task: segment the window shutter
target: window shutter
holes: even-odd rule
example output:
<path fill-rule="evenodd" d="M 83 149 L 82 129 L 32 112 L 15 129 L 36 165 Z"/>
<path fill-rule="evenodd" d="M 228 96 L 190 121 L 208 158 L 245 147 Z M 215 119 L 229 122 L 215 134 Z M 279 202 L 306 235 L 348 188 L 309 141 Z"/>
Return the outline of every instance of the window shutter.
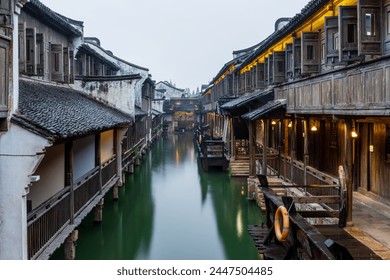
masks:
<path fill-rule="evenodd" d="M 273 52 L 273 79 L 274 84 L 276 84 L 283 83 L 285 80 L 285 52 L 283 51 Z"/>
<path fill-rule="evenodd" d="M 294 77 L 300 77 L 301 73 L 302 62 L 301 61 L 301 38 L 294 38 L 293 43 L 293 63 L 294 73 Z"/>
<path fill-rule="evenodd" d="M 10 6 L 11 8 L 10 1 L 11 0 L 1 0 L 0 3 L 0 10 L 2 13 L 5 12 L 10 12 Z"/>
<path fill-rule="evenodd" d="M 74 83 L 74 52 L 72 49 L 69 53 L 69 71 L 70 69 L 69 78 L 69 83 L 72 84 Z"/>
<path fill-rule="evenodd" d="M 359 55 L 381 55 L 382 53 L 382 21 L 382 17 L 381 0 L 358 0 L 358 21 L 359 25 L 358 40 L 358 51 Z"/>
<path fill-rule="evenodd" d="M 383 23 L 382 25 L 384 28 L 385 29 L 383 33 L 384 35 L 384 51 L 385 55 L 389 55 L 390 53 L 390 0 L 384 0 L 384 6 L 383 19 Z"/>
<path fill-rule="evenodd" d="M 27 28 L 26 31 L 26 60 L 27 68 L 26 73 L 30 75 L 36 75 L 36 29 L 34 28 Z"/>
<path fill-rule="evenodd" d="M 36 58 L 37 56 L 37 75 L 43 77 L 44 75 L 44 62 L 45 58 L 44 45 L 44 35 L 41 33 L 37 33 L 36 36 L 37 47 L 36 49 L 37 53 Z"/>
<path fill-rule="evenodd" d="M 301 50 L 301 55 L 302 67 L 301 72 L 303 75 L 315 73 L 319 73 L 320 65 L 319 42 L 319 32 L 302 32 L 301 41 L 302 41 Z"/>
<path fill-rule="evenodd" d="M 25 73 L 26 71 L 26 24 L 24 21 L 23 23 L 19 23 L 18 27 L 19 31 L 18 35 L 19 45 L 19 70 L 21 73 Z"/>
<path fill-rule="evenodd" d="M 54 81 L 63 82 L 64 80 L 63 65 L 63 49 L 62 44 L 51 44 L 51 80 Z"/>
<path fill-rule="evenodd" d="M 51 46 L 49 42 L 45 41 L 43 42 L 44 54 L 44 59 L 43 64 L 44 64 L 43 68 L 44 74 L 44 79 L 50 81 L 51 79 L 50 59 L 50 53 Z"/>
<path fill-rule="evenodd" d="M 336 65 L 339 64 L 339 55 L 340 41 L 339 34 L 338 17 L 326 17 L 325 20 L 325 48 L 326 64 L 330 66 Z"/>
<path fill-rule="evenodd" d="M 64 47 L 63 50 L 63 67 L 64 81 L 65 83 L 69 83 L 69 75 L 70 71 L 69 58 L 69 51 L 68 47 Z"/>
<path fill-rule="evenodd" d="M 293 46 L 292 44 L 288 44 L 286 45 L 285 54 L 285 66 L 286 78 L 287 80 L 292 78 L 293 76 L 294 71 L 293 70 Z"/>
<path fill-rule="evenodd" d="M 340 41 L 339 56 L 339 60 L 347 62 L 352 61 L 361 60 L 358 56 L 358 43 L 357 36 L 358 32 L 357 27 L 357 7 L 352 6 L 352 7 L 345 6 L 343 7 L 339 7 L 339 35 Z"/>
<path fill-rule="evenodd" d="M 256 67 L 257 71 L 256 70 L 257 78 L 257 89 L 263 89 L 265 88 L 264 79 L 264 63 L 258 63 Z"/>
<path fill-rule="evenodd" d="M 270 56 L 269 54 L 268 61 L 268 84 L 270 85 L 274 83 L 274 57 L 272 53 Z"/>
<path fill-rule="evenodd" d="M 6 118 L 8 114 L 7 115 L 8 109 L 8 102 L 9 70 L 9 55 L 10 57 L 9 50 L 9 41 L 8 41 L 4 39 L 0 38 L 0 118 Z"/>
<path fill-rule="evenodd" d="M 268 67 L 269 61 L 268 57 L 265 58 L 264 67 L 264 74 L 265 86 L 269 85 L 269 71 Z"/>

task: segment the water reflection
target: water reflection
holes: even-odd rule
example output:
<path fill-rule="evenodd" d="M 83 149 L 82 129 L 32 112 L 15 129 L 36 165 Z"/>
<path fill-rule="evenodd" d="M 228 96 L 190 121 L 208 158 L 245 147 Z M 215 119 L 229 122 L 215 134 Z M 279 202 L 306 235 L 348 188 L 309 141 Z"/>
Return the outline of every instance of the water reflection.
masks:
<path fill-rule="evenodd" d="M 192 141 L 192 135 L 174 135 L 157 142 L 151 151 L 143 160 L 141 166 L 137 167 L 135 174 L 126 177 L 126 187 L 121 188 L 119 201 L 113 202 L 111 194 L 107 195 L 103 216 L 103 223 L 99 225 L 93 224 L 92 215 L 88 216 L 81 225 L 76 255 L 77 259 L 221 259 L 258 259 L 257 251 L 252 240 L 246 231 L 247 224 L 261 223 L 262 218 L 258 206 L 246 199 L 246 194 L 242 195 L 242 187 L 245 182 L 231 179 L 226 172 L 203 173 L 198 164 Z M 58 252 L 53 258 L 61 258 Z"/>

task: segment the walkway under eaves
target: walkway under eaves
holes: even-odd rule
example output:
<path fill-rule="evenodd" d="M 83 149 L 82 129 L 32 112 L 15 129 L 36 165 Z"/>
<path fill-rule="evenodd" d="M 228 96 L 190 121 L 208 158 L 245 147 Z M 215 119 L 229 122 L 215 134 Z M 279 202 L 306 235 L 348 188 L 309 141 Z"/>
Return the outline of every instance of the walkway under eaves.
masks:
<path fill-rule="evenodd" d="M 343 229 L 353 236 L 372 250 L 383 259 L 390 260 L 390 207 L 362 194 L 355 192 L 353 195 L 352 223 Z"/>

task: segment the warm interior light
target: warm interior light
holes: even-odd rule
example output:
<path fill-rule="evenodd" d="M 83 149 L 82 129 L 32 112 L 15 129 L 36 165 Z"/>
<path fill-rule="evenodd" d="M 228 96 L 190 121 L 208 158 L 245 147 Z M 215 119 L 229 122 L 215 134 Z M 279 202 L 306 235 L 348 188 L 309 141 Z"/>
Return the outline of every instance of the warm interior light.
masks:
<path fill-rule="evenodd" d="M 351 133 L 352 138 L 357 138 L 358 136 L 357 132 L 356 132 L 354 129 Z"/>
<path fill-rule="evenodd" d="M 289 128 L 293 127 L 292 126 L 292 122 L 290 121 L 288 125 Z"/>
<path fill-rule="evenodd" d="M 312 128 L 311 126 L 311 131 L 315 132 L 316 130 L 317 132 L 317 128 L 315 124 L 313 124 Z"/>
<path fill-rule="evenodd" d="M 276 125 L 276 121 L 273 120 L 271 123 L 272 125 Z"/>

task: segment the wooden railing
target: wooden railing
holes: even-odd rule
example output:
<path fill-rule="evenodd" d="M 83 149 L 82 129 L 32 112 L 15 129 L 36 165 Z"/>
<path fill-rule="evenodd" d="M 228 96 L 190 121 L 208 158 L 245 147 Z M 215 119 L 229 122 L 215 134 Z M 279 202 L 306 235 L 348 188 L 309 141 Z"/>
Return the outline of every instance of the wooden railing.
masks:
<path fill-rule="evenodd" d="M 145 141 L 143 137 L 141 140 L 130 149 L 123 154 L 122 159 L 122 169 L 125 170 L 130 164 L 134 162 L 135 157 L 138 156 L 139 152 L 140 152 Z"/>
<path fill-rule="evenodd" d="M 293 160 L 289 157 L 279 153 L 280 154 L 275 154 L 268 160 L 267 158 L 267 164 L 271 169 L 275 171 L 278 176 L 289 182 L 293 182 L 295 184 L 338 184 L 338 179 L 328 174 L 322 172 L 312 167 L 307 165 L 303 162 L 295 160 Z"/>
<path fill-rule="evenodd" d="M 109 184 L 116 176 L 116 156 L 114 156 L 100 167 L 96 167 L 83 177 L 74 182 L 72 190 L 70 186 L 66 187 L 54 196 L 36 208 L 28 214 L 27 232 L 28 244 L 28 259 L 34 259 L 42 253 L 47 247 L 61 232 L 69 224 L 82 213 L 82 212 L 91 202 L 95 198 L 100 194 L 102 189 L 107 188 Z"/>
<path fill-rule="evenodd" d="M 322 223 L 335 223 L 335 221 L 327 218 L 337 218 L 336 222 L 341 226 L 345 226 L 346 216 L 345 218 L 346 211 L 345 207 L 346 199 L 345 187 L 341 183 L 335 184 L 311 184 L 307 185 L 295 184 L 288 185 L 284 184 L 273 184 L 269 185 L 265 176 L 259 174 L 260 187 L 261 185 L 263 193 L 267 189 L 278 189 L 277 194 L 283 198 L 284 204 L 289 204 L 289 209 L 293 203 L 295 211 L 305 218 L 326 218 L 327 220 L 321 220 Z"/>
<path fill-rule="evenodd" d="M 221 140 L 207 140 L 202 142 L 201 147 L 204 157 L 209 158 L 224 158 L 225 154 L 225 143 Z"/>
<path fill-rule="evenodd" d="M 249 140 L 247 139 L 235 139 L 235 149 L 236 149 L 235 153 L 236 157 L 245 156 L 249 156 Z"/>
<path fill-rule="evenodd" d="M 102 183 L 103 189 L 116 175 L 116 156 L 115 156 L 109 160 L 102 165 Z"/>
<path fill-rule="evenodd" d="M 152 133 L 152 141 L 159 137 L 159 136 L 162 132 L 163 128 L 163 126 L 164 125 L 161 124 L 157 125 L 157 126 L 153 128 Z"/>
<path fill-rule="evenodd" d="M 88 203 L 91 200 L 99 193 L 100 189 L 99 166 L 86 175 L 80 180 L 74 184 L 74 213 L 77 215 Z"/>
<path fill-rule="evenodd" d="M 27 232 L 28 240 L 28 258 L 31 259 L 40 252 L 45 249 L 46 245 L 61 232 L 61 230 L 70 222 L 70 199 L 69 186 L 56 195 L 28 214 Z"/>

